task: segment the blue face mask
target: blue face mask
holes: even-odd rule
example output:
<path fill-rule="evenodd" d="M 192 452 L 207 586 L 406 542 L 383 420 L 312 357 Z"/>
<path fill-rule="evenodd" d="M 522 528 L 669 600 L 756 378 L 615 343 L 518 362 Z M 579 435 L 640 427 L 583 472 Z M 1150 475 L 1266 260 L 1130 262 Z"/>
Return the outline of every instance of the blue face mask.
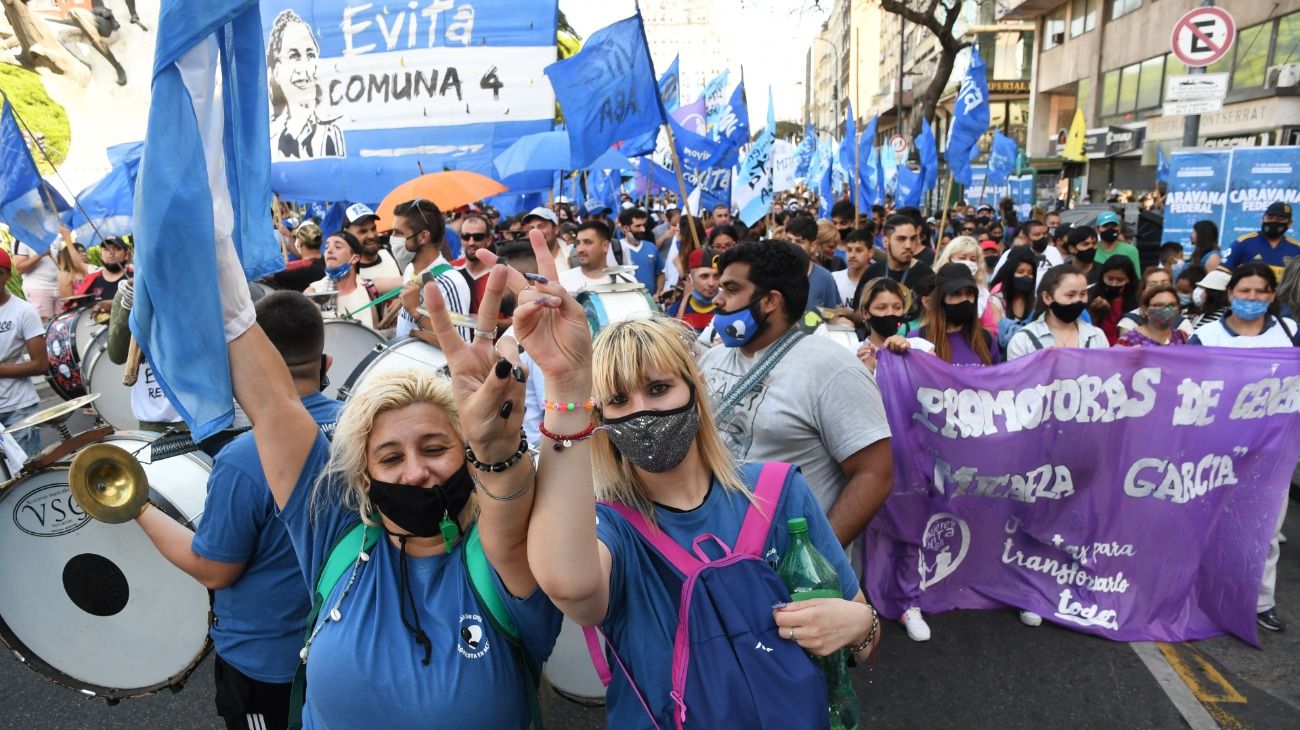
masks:
<path fill-rule="evenodd" d="M 1271 302 L 1260 300 L 1247 300 L 1234 297 L 1231 301 L 1231 308 L 1234 315 L 1243 320 L 1250 321 L 1258 319 L 1266 314 Z"/>
<path fill-rule="evenodd" d="M 352 271 L 352 266 L 350 262 L 345 262 L 334 268 L 326 268 L 325 272 L 327 277 L 331 280 L 338 281 L 346 277 Z"/>
<path fill-rule="evenodd" d="M 740 309 L 729 312 L 716 312 L 713 318 L 713 326 L 726 347 L 738 347 L 743 346 L 753 340 L 765 325 L 756 319 L 754 311 L 760 297 L 756 297 L 751 303 Z"/>

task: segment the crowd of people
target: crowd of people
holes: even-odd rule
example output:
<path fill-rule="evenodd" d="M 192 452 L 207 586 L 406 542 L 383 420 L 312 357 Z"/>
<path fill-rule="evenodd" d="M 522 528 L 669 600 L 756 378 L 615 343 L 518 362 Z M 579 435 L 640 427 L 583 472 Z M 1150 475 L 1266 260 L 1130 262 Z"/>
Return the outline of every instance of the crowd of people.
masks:
<path fill-rule="evenodd" d="M 1300 344 L 1292 313 L 1300 310 L 1300 243 L 1289 237 L 1291 207 L 1275 202 L 1263 215 L 1259 233 L 1222 244 L 1212 222 L 1197 224 L 1190 258 L 1179 241 L 1141 248 L 1117 212 L 1104 211 L 1089 225 L 1064 225 L 1059 212 L 961 205 L 932 218 L 913 208 L 880 206 L 862 212 L 840 200 L 821 221 L 807 196 L 780 195 L 768 216 L 747 227 L 724 205 L 694 216 L 661 199 L 620 209 L 561 201 L 508 218 L 483 205 L 445 211 L 423 198 L 397 205 L 389 231 L 367 205 L 351 204 L 338 231 L 322 231 L 318 220 L 276 225 L 293 260 L 254 296 L 221 303 L 229 322 L 255 309 L 256 324 L 228 343 L 235 397 L 254 427 L 216 452 L 203 520 L 195 532 L 149 505 L 136 519 L 165 557 L 214 592 L 217 710 L 229 727 L 285 727 L 299 715 L 307 727 L 419 724 L 472 705 L 482 726 L 525 727 L 536 717 L 537 679 L 564 619 L 599 630 L 615 666 L 605 703 L 612 727 L 670 727 L 688 713 L 705 723 L 719 704 L 738 727 L 764 712 L 764 688 L 777 681 L 784 701 L 825 712 L 824 679 L 809 658 L 846 649 L 854 660 L 867 659 L 879 638 L 879 619 L 861 590 L 860 537 L 893 488 L 890 432 L 875 375 L 880 350 L 982 368 L 1047 349 L 1170 346 L 1281 347 Z M 0 291 L 5 361 L 0 374 L 0 423 L 12 423 L 35 407 L 29 378 L 45 368 L 44 327 L 68 291 L 87 293 L 106 310 L 130 310 L 130 246 L 112 238 L 99 247 L 102 269 L 90 270 L 81 249 L 0 256 L 0 280 L 23 271 L 29 303 Z M 323 322 L 341 316 L 394 338 L 416 337 L 442 350 L 452 377 L 416 370 L 379 375 L 341 404 L 320 394 L 329 362 Z M 756 555 L 758 567 L 735 574 L 726 620 L 742 622 L 771 658 L 729 655 L 682 638 L 689 565 L 722 561 L 734 552 Z M 788 518 L 805 518 L 811 542 L 835 567 L 841 585 L 835 596 L 791 603 L 772 570 L 791 543 Z M 615 282 L 637 282 L 662 311 L 593 328 L 578 298 Z M 1281 517 L 1258 599 L 1258 625 L 1281 632 L 1274 597 Z M 917 607 L 901 617 L 909 638 L 926 641 L 932 631 Z M 700 702 L 702 674 L 718 694 L 736 679 L 737 699 Z M 778 461 L 799 467 L 775 479 L 766 465 Z M 755 509 L 768 517 L 759 532 L 750 525 Z M 847 331 L 854 348 L 823 334 Z M 1035 627 L 1042 617 L 1021 611 L 1022 622 Z"/>

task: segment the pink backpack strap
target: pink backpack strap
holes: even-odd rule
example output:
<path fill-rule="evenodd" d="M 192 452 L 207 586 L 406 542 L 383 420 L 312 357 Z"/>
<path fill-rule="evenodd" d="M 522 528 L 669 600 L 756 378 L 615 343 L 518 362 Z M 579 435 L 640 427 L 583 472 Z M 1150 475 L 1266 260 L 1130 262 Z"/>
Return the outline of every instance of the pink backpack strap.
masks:
<path fill-rule="evenodd" d="M 601 502 L 618 513 L 658 552 L 674 566 L 684 576 L 690 576 L 702 565 L 701 561 L 675 542 L 661 530 L 651 526 L 640 512 L 625 505 L 607 502 Z"/>
<path fill-rule="evenodd" d="M 650 709 L 642 693 L 619 656 L 608 636 L 604 634 L 603 630 L 596 627 L 582 627 L 589 654 L 597 674 L 603 686 L 608 687 L 614 676 L 606 660 L 599 641 L 598 634 L 605 637 L 606 643 L 633 691 L 649 717 L 653 726 L 658 730 L 660 729 L 654 714 Z"/>
<path fill-rule="evenodd" d="M 784 486 L 793 467 L 790 463 L 780 462 L 767 462 L 762 467 L 758 481 L 754 491 L 756 503 L 750 505 L 741 527 L 734 549 L 734 553 L 761 556 L 761 552 L 769 534 L 771 526 Z"/>

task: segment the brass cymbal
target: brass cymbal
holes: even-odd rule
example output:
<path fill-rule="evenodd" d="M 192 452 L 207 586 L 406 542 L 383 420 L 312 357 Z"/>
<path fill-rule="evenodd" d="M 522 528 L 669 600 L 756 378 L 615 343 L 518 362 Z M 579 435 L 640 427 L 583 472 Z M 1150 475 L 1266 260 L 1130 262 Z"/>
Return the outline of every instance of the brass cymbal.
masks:
<path fill-rule="evenodd" d="M 60 403 L 37 412 L 6 428 L 8 432 L 13 433 L 19 430 L 39 425 L 47 422 L 65 419 L 79 409 L 91 403 L 99 397 L 100 393 L 93 393 Z"/>
<path fill-rule="evenodd" d="M 98 443 L 85 448 L 75 456 L 71 464 L 68 477 L 70 490 L 83 510 L 97 520 L 111 524 L 129 522 L 137 517 L 148 498 L 148 482 L 144 470 L 134 456 L 120 447 L 107 443 Z"/>

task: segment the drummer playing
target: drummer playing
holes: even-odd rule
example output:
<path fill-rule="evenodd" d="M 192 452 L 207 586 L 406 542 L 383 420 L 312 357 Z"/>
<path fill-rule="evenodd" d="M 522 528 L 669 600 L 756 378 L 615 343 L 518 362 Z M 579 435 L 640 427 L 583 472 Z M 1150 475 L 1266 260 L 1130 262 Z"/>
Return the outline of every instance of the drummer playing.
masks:
<path fill-rule="evenodd" d="M 112 237 L 104 240 L 99 248 L 103 267 L 87 276 L 76 289 L 76 295 L 92 295 L 95 309 L 102 312 L 109 312 L 119 284 L 124 279 L 133 276 L 133 270 L 130 265 L 131 253 L 125 242 L 118 238 Z"/>
<path fill-rule="evenodd" d="M 9 253 L 0 248 L 0 423 L 9 426 L 35 413 L 39 408 L 39 397 L 31 377 L 45 374 L 49 367 L 44 328 L 37 308 L 32 304 L 9 293 L 7 287 L 12 274 L 12 262 Z M 16 432 L 12 435 L 27 455 L 32 456 L 40 450 L 41 440 L 38 428 L 33 427 Z"/>

